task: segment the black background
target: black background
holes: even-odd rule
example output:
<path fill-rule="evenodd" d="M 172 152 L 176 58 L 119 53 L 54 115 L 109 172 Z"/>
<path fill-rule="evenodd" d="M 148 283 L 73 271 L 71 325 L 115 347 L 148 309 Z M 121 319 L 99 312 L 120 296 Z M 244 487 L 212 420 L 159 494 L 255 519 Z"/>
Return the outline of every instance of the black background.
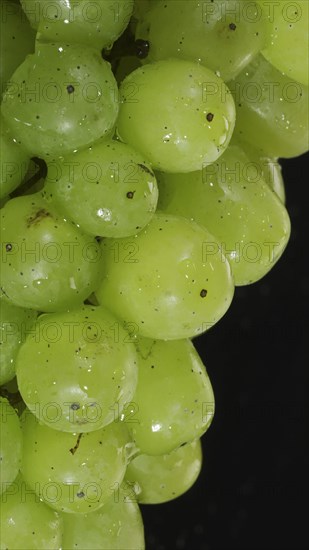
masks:
<path fill-rule="evenodd" d="M 292 235 L 284 255 L 265 278 L 253 285 L 236 289 L 232 305 L 223 319 L 210 331 L 194 342 L 203 359 L 213 385 L 216 402 L 215 418 L 209 430 L 203 437 L 204 462 L 202 472 L 194 487 L 185 495 L 167 504 L 142 506 L 147 550 L 285 550 L 302 550 L 308 547 L 308 419 L 308 303 L 309 283 L 308 260 L 308 217 L 309 212 L 308 191 L 308 155 L 296 159 L 282 161 L 287 197 L 287 205 L 292 225 Z"/>

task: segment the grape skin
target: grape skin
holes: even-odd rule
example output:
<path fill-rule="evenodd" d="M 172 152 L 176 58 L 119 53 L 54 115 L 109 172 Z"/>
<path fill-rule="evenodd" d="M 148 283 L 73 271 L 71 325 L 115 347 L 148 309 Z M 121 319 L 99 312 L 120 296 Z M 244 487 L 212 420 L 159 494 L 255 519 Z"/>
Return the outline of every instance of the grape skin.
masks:
<path fill-rule="evenodd" d="M 97 510 L 104 506 L 113 495 L 115 484 L 119 484 L 123 481 L 127 464 L 127 454 L 126 447 L 129 442 L 126 426 L 120 423 L 113 423 L 103 429 L 83 434 L 62 432 L 48 427 L 40 422 L 28 410 L 22 415 L 23 444 L 24 452 L 21 469 L 25 481 L 50 507 L 60 512 L 84 514 Z"/>
<path fill-rule="evenodd" d="M 47 159 L 51 159 L 92 144 L 93 142 L 111 136 L 118 113 L 118 87 L 109 64 L 102 59 L 96 50 L 72 44 L 38 42 L 36 53 L 27 57 L 11 77 L 10 84 L 4 95 L 1 110 L 14 138 L 20 141 L 23 147 L 31 155 Z"/>
<path fill-rule="evenodd" d="M 127 145 L 116 141 L 109 140 L 93 146 L 78 153 L 66 156 L 58 164 L 51 163 L 47 178 L 48 183 L 44 190 L 44 195 L 47 199 L 52 198 L 52 202 L 69 218 L 90 235 L 114 238 L 126 237 L 135 234 L 150 222 L 155 212 L 158 199 L 158 190 L 155 176 L 149 163 L 144 157 Z"/>
<path fill-rule="evenodd" d="M 10 404 L 7 399 L 0 397 L 0 450 L 1 466 L 0 489 L 0 494 L 8 490 L 10 485 L 14 482 L 19 472 L 22 456 L 22 436 L 20 422 L 16 412 Z"/>
<path fill-rule="evenodd" d="M 170 172 L 188 172 L 202 168 L 203 164 L 214 162 L 226 148 L 231 138 L 235 123 L 235 105 L 230 93 L 223 81 L 210 70 L 193 62 L 175 59 L 170 59 L 153 63 L 137 69 L 124 79 L 120 87 L 120 109 L 117 124 L 117 134 L 120 139 L 134 147 L 149 159 L 155 169 Z"/>
<path fill-rule="evenodd" d="M 92 432 L 101 428 L 117 419 L 124 407 L 133 397 L 137 382 L 137 355 L 129 334 L 110 312 L 101 307 L 94 307 L 87 305 L 67 313 L 43 315 L 39 317 L 33 331 L 26 339 L 19 351 L 16 363 L 16 370 L 19 389 L 27 406 L 40 420 L 55 430 L 71 432 Z"/>
<path fill-rule="evenodd" d="M 187 219 L 158 212 L 147 227 L 132 238 L 112 240 L 105 240 L 101 243 L 104 267 L 101 283 L 96 291 L 97 300 L 112 311 L 118 317 L 131 324 L 133 330 L 136 334 L 150 338 L 172 340 L 197 336 L 215 324 L 226 312 L 231 302 L 234 291 L 234 284 L 229 264 L 224 255 L 216 238 L 204 228 Z"/>
<path fill-rule="evenodd" d="M 136 457 L 128 466 L 125 478 L 135 489 L 138 500 L 141 504 L 157 504 L 170 501 L 177 498 L 190 489 L 196 480 L 200 472 L 202 465 L 202 448 L 200 440 L 196 440 L 191 443 L 185 444 L 168 454 L 156 456 L 142 454 Z"/>
<path fill-rule="evenodd" d="M 61 311 L 79 306 L 96 288 L 99 283 L 102 270 L 102 264 L 99 245 L 94 238 L 82 233 L 79 228 L 61 216 L 56 209 L 42 197 L 40 193 L 18 197 L 7 202 L 1 212 L 2 231 L 1 236 L 2 243 L 1 266 L 1 290 L 3 298 L 17 306 L 48 312 L 53 311 Z"/>

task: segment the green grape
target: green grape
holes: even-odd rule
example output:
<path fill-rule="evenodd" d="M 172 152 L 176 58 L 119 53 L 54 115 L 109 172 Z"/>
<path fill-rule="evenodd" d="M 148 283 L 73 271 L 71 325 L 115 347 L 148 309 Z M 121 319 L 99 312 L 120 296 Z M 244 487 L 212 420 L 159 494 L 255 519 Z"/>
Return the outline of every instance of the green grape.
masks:
<path fill-rule="evenodd" d="M 49 2 L 45 0 L 21 0 L 21 4 L 33 27 L 39 30 L 39 39 L 54 41 L 66 41 L 70 43 L 77 43 L 101 50 L 104 47 L 111 45 L 123 32 L 128 24 L 133 11 L 134 0 L 103 0 L 97 0 L 93 1 L 85 0 L 54 0 Z"/>
<path fill-rule="evenodd" d="M 125 417 L 127 425 L 137 448 L 142 454 L 159 455 L 168 453 L 185 443 L 189 442 L 201 436 L 210 426 L 214 413 L 214 397 L 212 387 L 205 368 L 198 354 L 190 340 L 170 341 L 158 341 L 140 338 L 138 343 L 139 359 L 139 366 L 138 383 L 133 403 L 126 410 Z M 137 412 L 134 419 L 132 412 Z"/>
<path fill-rule="evenodd" d="M 123 481 L 127 464 L 127 447 L 129 440 L 126 428 L 122 423 L 113 423 L 103 429 L 88 433 L 68 433 L 54 430 L 39 422 L 29 411 L 25 411 L 22 416 L 23 444 L 23 458 L 21 471 L 27 484 L 50 506 L 58 511 L 70 513 L 89 513 L 102 507 L 111 497 L 117 485 Z"/>
<path fill-rule="evenodd" d="M 0 15 L 1 45 L 0 57 L 1 61 L 0 66 L 0 79 L 1 93 L 5 90 L 7 83 L 14 72 L 17 68 L 24 60 L 27 55 L 34 52 L 35 33 L 31 28 L 19 5 L 6 0 L 1 0 L 0 7 Z"/>
<path fill-rule="evenodd" d="M 260 165 L 250 160 L 239 146 L 230 146 L 215 164 L 208 166 L 202 171 L 189 174 L 162 174 L 160 178 L 160 208 L 170 214 L 185 216 L 204 226 L 217 238 L 224 254 L 229 259 L 236 286 L 245 285 L 255 282 L 264 276 L 281 256 L 287 244 L 290 234 L 290 222 L 288 214 L 284 206 L 263 179 Z"/>
<path fill-rule="evenodd" d="M 309 147 L 308 128 L 308 88 L 282 74 L 260 55 L 233 81 L 228 84 L 235 100 L 236 108 L 236 115 L 235 138 L 248 142 L 256 148 L 261 156 L 289 158 L 300 155 L 307 151 Z"/>
<path fill-rule="evenodd" d="M 0 199 L 5 197 L 20 185 L 27 172 L 29 164 L 29 156 L 18 144 L 11 136 L 5 126 L 5 124 L 1 119 L 1 134 L 0 149 L 1 153 L 0 162 L 1 175 L 0 184 Z"/>
<path fill-rule="evenodd" d="M 172 1 L 160 0 L 151 10 L 147 10 L 140 19 L 136 29 L 135 38 L 149 41 L 149 54 L 146 61 L 152 62 L 172 57 L 184 59 L 200 63 L 213 71 L 225 81 L 232 79 L 244 68 L 265 45 L 266 37 L 266 15 L 261 16 L 261 9 L 255 2 L 243 0 L 234 1 L 226 0 L 209 0 L 205 1 L 193 0 L 189 1 L 185 0 Z"/>
<path fill-rule="evenodd" d="M 233 100 L 223 81 L 208 69 L 193 62 L 169 59 L 144 66 L 132 72 L 120 85 L 120 109 L 117 125 L 117 132 L 120 139 L 131 145 L 148 158 L 155 168 L 169 172 L 188 172 L 200 169 L 204 163 L 214 162 L 226 148 L 231 138 L 235 122 L 235 108 Z M 222 103 L 222 93 L 226 98 Z"/>
<path fill-rule="evenodd" d="M 102 281 L 96 292 L 97 299 L 118 317 L 131 324 L 132 331 L 146 337 L 169 340 L 193 337 L 203 332 L 219 320 L 227 310 L 232 300 L 234 287 L 229 264 L 222 253 L 216 239 L 205 229 L 186 219 L 158 213 L 146 228 L 132 238 L 103 240 L 101 244 L 103 253 L 104 269 Z"/>
<path fill-rule="evenodd" d="M 19 351 L 16 368 L 19 390 L 29 409 L 43 422 L 56 430 L 72 432 L 88 432 L 97 430 L 110 423 L 121 413 L 124 405 L 132 399 L 137 383 L 137 358 L 135 348 L 128 333 L 115 317 L 102 307 L 85 306 L 69 313 L 49 314 L 39 317 L 34 330 L 29 336 Z"/>
<path fill-rule="evenodd" d="M 81 515 L 71 514 L 62 514 L 64 526 L 62 545 L 62 550 L 100 550 L 104 549 L 113 550 L 144 550 L 145 546 L 144 539 L 143 523 L 135 495 L 128 485 L 124 483 L 119 487 L 116 483 L 114 493 L 104 508 L 90 514 Z"/>
<path fill-rule="evenodd" d="M 1 287 L 3 296 L 17 306 L 35 309 L 41 311 L 60 311 L 79 306 L 98 286 L 102 269 L 100 248 L 95 239 L 84 234 L 72 223 L 62 218 L 52 206 L 48 203 L 38 194 L 21 197 L 10 200 L 1 211 Z"/>
<path fill-rule="evenodd" d="M 1 541 L 0 546 L 1 550 L 60 550 L 62 542 L 62 518 L 53 510 L 39 499 L 35 493 L 28 488 L 25 482 L 20 475 L 1 497 L 0 505 L 1 527 Z"/>
<path fill-rule="evenodd" d="M 201 470 L 202 462 L 202 449 L 200 440 L 196 440 L 191 443 L 186 444 L 168 454 L 160 456 L 152 456 L 144 454 L 140 455 L 133 460 L 128 466 L 125 479 L 134 486 L 139 502 L 143 504 L 157 504 L 166 502 L 175 499 L 190 489 L 195 482 Z"/>
<path fill-rule="evenodd" d="M 45 191 L 45 197 L 52 195 L 52 199 L 57 208 L 77 224 L 86 232 L 94 236 L 117 237 L 124 237 L 132 235 L 149 223 L 156 209 L 158 197 L 158 191 L 155 177 L 147 160 L 140 154 L 127 145 L 114 141 L 107 141 L 103 143 L 99 143 L 85 150 L 67 156 L 60 162 L 50 164 L 47 179 L 48 184 Z"/>
<path fill-rule="evenodd" d="M 19 419 L 16 412 L 7 399 L 0 397 L 0 460 L 1 464 L 0 475 L 0 494 L 6 491 L 10 485 L 17 477 L 20 467 L 22 455 L 22 437 Z"/>
<path fill-rule="evenodd" d="M 20 308 L 0 298 L 0 343 L 1 347 L 0 360 L 0 385 L 2 385 L 14 378 L 15 374 L 15 363 L 18 350 L 26 335 L 33 325 L 38 312 L 27 309 Z"/>
<path fill-rule="evenodd" d="M 293 2 L 286 0 L 281 0 L 273 2 L 268 2 L 264 0 L 257 0 L 268 19 L 268 39 L 266 47 L 262 52 L 266 59 L 277 68 L 280 72 L 284 73 L 290 78 L 308 86 L 309 82 L 309 46 L 308 23 L 309 18 L 308 1 L 304 0 L 300 2 Z"/>
<path fill-rule="evenodd" d="M 36 53 L 28 57 L 13 74 L 10 84 L 3 97 L 2 113 L 15 139 L 20 140 L 24 148 L 33 155 L 48 159 L 88 146 L 98 139 L 108 137 L 113 130 L 118 112 L 117 94 L 118 96 L 117 84 L 108 63 L 104 61 L 95 50 L 81 46 L 61 43 L 37 43 Z"/>
<path fill-rule="evenodd" d="M 153 4 L 159 0 L 135 0 L 134 5 L 133 15 L 134 19 L 138 19 L 136 20 L 142 19 L 149 9 L 151 9 L 152 5 Z"/>
<path fill-rule="evenodd" d="M 278 196 L 283 204 L 286 202 L 285 189 L 281 166 L 277 158 L 270 158 L 264 155 L 263 155 L 250 144 L 240 140 L 233 136 L 230 144 L 240 147 L 250 160 L 252 163 L 252 169 L 256 168 L 257 172 L 261 174 L 261 179 L 265 181 Z"/>
<path fill-rule="evenodd" d="M 277 159 L 271 159 L 263 157 L 258 157 L 257 162 L 262 165 L 263 173 L 263 178 L 270 187 L 277 195 L 283 204 L 287 203 L 286 202 L 286 198 L 285 189 L 281 166 Z"/>

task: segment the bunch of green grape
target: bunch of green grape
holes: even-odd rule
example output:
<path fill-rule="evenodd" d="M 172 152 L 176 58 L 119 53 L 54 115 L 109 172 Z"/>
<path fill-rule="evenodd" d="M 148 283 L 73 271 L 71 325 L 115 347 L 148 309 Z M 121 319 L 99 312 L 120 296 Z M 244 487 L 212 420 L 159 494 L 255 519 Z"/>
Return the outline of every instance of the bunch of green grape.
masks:
<path fill-rule="evenodd" d="M 191 340 L 217 324 L 232 302 L 234 287 L 254 283 L 267 274 L 283 253 L 290 235 L 290 221 L 285 205 L 285 191 L 278 159 L 299 156 L 308 150 L 308 2 L 225 0 L 96 0 L 19 0 L 1 1 L 1 29 L 4 37 L 1 54 L 1 373 L 1 548 L 12 550 L 144 549 L 144 533 L 139 504 L 158 504 L 174 499 L 189 489 L 197 479 L 202 466 L 201 437 L 208 429 L 214 416 L 214 396 L 209 376 Z"/>

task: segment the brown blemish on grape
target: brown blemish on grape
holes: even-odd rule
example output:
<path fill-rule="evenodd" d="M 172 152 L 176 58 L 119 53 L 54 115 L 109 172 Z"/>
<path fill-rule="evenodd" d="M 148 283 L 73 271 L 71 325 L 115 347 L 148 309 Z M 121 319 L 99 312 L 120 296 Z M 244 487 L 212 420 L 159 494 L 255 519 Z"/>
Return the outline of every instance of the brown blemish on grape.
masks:
<path fill-rule="evenodd" d="M 234 23 L 230 23 L 229 25 L 229 29 L 233 31 L 237 30 L 236 29 L 236 24 Z"/>
<path fill-rule="evenodd" d="M 206 116 L 207 121 L 210 122 L 214 119 L 214 114 L 212 113 L 208 113 Z"/>
<path fill-rule="evenodd" d="M 44 219 L 51 216 L 50 212 L 49 212 L 43 208 L 39 210 L 34 214 L 35 215 L 29 217 L 27 221 L 27 227 L 28 229 L 31 225 L 35 225 L 39 223 Z"/>
<path fill-rule="evenodd" d="M 133 199 L 134 197 L 135 191 L 129 191 L 128 193 L 127 191 L 126 197 L 129 199 Z"/>
<path fill-rule="evenodd" d="M 206 289 L 202 289 L 200 293 L 201 298 L 205 298 L 207 295 L 207 291 Z"/>
<path fill-rule="evenodd" d="M 77 450 L 78 450 L 81 438 L 83 434 L 81 432 L 78 436 L 75 446 L 69 450 L 72 455 L 74 455 Z"/>

